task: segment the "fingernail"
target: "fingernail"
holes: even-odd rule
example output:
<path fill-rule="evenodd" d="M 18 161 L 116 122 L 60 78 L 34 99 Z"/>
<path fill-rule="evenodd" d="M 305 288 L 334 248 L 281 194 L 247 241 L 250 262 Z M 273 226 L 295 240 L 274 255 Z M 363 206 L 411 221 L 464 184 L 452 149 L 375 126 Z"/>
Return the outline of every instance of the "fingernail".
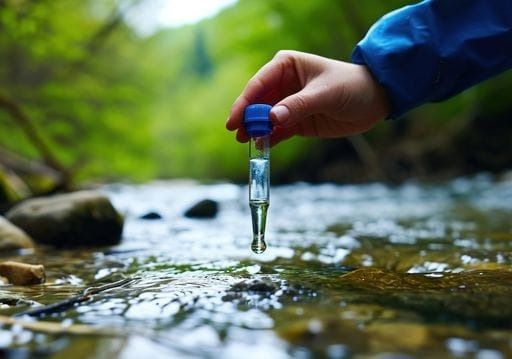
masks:
<path fill-rule="evenodd" d="M 282 105 L 278 105 L 280 106 L 273 107 L 271 111 L 274 116 L 274 117 L 279 124 L 285 124 L 288 120 L 290 113 L 287 107 Z"/>

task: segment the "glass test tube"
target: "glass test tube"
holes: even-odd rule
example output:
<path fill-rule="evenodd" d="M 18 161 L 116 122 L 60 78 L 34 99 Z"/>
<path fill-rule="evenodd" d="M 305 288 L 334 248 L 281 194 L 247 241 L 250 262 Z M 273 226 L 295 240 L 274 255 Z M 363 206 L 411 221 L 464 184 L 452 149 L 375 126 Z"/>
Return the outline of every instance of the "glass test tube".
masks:
<path fill-rule="evenodd" d="M 267 104 L 253 104 L 246 107 L 244 113 L 244 123 L 245 129 L 250 139 L 249 144 L 249 204 L 251 212 L 253 234 L 253 238 L 251 248 L 255 253 L 261 253 L 266 250 L 265 233 L 267 216 L 267 212 L 269 207 L 270 183 L 270 143 L 269 139 L 272 128 L 272 123 L 270 119 L 270 111 L 272 107 Z"/>

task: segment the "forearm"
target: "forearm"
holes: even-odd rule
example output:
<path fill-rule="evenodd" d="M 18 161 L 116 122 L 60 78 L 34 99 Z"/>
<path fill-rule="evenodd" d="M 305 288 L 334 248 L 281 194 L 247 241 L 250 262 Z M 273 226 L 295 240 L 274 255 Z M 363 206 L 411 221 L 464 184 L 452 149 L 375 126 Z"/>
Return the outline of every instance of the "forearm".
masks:
<path fill-rule="evenodd" d="M 417 4 L 403 8 L 386 15 L 371 28 L 365 38 L 356 46 L 352 58 L 355 63 L 366 65 L 385 89 L 391 104 L 391 117 L 399 117 L 411 109 L 424 103 L 444 100 L 466 89 L 479 82 L 496 75 L 512 67 L 512 0 L 427 0 Z"/>

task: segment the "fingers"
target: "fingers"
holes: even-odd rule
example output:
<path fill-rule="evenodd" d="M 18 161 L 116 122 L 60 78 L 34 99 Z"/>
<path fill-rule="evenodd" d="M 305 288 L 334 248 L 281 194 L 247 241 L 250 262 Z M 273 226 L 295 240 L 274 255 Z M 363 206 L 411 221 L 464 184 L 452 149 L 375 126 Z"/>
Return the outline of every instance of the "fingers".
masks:
<path fill-rule="evenodd" d="M 308 77 L 313 79 L 324 70 L 324 63 L 315 56 L 293 51 L 279 51 L 271 61 L 266 64 L 251 78 L 242 92 L 233 105 L 225 127 L 232 131 L 237 130 L 236 139 L 240 142 L 248 142 L 248 137 L 243 127 L 243 121 L 244 111 L 247 106 L 254 103 L 267 103 L 275 106 L 271 110 L 271 118 L 276 126 L 272 135 L 272 144 L 276 144 L 298 133 L 296 125 L 294 129 L 290 129 L 304 119 L 321 110 L 325 103 L 325 92 L 329 90 L 325 84 L 307 80 Z"/>
<path fill-rule="evenodd" d="M 297 134 L 297 129 L 294 127 L 275 127 L 270 137 L 270 146 L 273 146 L 283 141 L 292 137 Z"/>
<path fill-rule="evenodd" d="M 249 137 L 246 132 L 244 127 L 242 125 L 238 130 L 236 134 L 236 138 L 238 142 L 245 143 L 249 141 Z"/>
<path fill-rule="evenodd" d="M 271 61 L 266 64 L 251 78 L 242 92 L 232 106 L 230 114 L 226 123 L 226 128 L 232 131 L 242 127 L 243 117 L 243 113 L 246 106 L 255 103 L 267 103 L 273 105 L 289 93 L 282 94 L 285 92 L 292 92 L 288 88 L 291 86 L 296 86 L 297 81 L 293 79 L 295 72 L 293 69 L 293 64 L 289 57 L 278 54 Z"/>
<path fill-rule="evenodd" d="M 234 130 L 240 128 L 242 123 L 244 110 L 249 104 L 261 102 L 264 97 L 275 90 L 281 77 L 280 74 L 281 66 L 271 61 L 261 68 L 249 81 L 242 93 L 233 104 L 230 115 L 226 124 L 226 128 L 229 130 Z"/>
<path fill-rule="evenodd" d="M 233 131 L 237 129 L 242 127 L 243 118 L 243 114 L 245 107 L 250 103 L 243 98 L 239 97 L 232 106 L 231 110 L 226 123 L 226 127 L 229 131 Z"/>
<path fill-rule="evenodd" d="M 305 119 L 309 118 L 314 114 L 321 111 L 329 105 L 325 103 L 327 95 L 323 93 L 324 87 L 320 86 L 320 87 L 313 83 L 310 83 L 302 90 L 283 99 L 272 108 L 271 115 L 275 123 L 283 127 L 289 127 L 297 124 Z"/>

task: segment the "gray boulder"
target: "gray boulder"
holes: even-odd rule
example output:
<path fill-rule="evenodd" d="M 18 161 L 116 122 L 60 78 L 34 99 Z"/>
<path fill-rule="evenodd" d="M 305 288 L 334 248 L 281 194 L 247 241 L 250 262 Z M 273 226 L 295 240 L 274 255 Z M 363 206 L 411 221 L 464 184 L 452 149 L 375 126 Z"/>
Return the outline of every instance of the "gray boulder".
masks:
<path fill-rule="evenodd" d="M 112 245 L 120 243 L 123 225 L 123 218 L 115 209 L 108 198 L 99 192 L 91 191 L 80 191 L 77 192 L 27 200 L 13 207 L 6 215 L 7 219 L 25 231 L 38 243 L 48 244 L 57 247 L 72 247 L 106 245 Z"/>
<path fill-rule="evenodd" d="M 14 225 L 4 218 L 5 217 L 0 216 L 0 251 L 9 250 L 13 250 L 25 248 L 34 248 L 34 243 L 30 237 L 22 230 Z"/>

